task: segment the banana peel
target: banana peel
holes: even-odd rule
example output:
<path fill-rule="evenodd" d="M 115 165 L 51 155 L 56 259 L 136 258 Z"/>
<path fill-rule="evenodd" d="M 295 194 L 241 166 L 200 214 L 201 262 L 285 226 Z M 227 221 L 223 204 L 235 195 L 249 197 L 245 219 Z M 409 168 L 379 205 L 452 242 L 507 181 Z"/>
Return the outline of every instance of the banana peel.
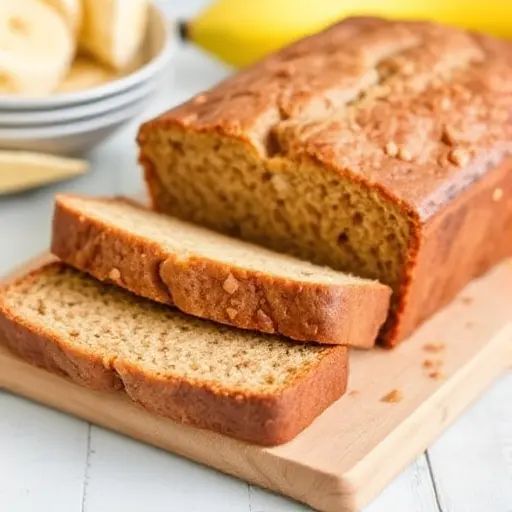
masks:
<path fill-rule="evenodd" d="M 470 2 L 466 0 L 418 0 L 411 2 L 400 0 L 347 0 L 343 3 L 339 0 L 215 0 L 194 18 L 180 24 L 181 36 L 227 64 L 239 68 L 247 66 L 282 47 L 323 29 L 341 19 L 351 16 L 379 16 L 396 19 L 423 19 L 501 37 L 512 37 L 512 2 L 493 0 Z"/>
<path fill-rule="evenodd" d="M 80 159 L 65 158 L 44 154 L 28 152 L 6 151 L 0 151 L 0 196 L 3 195 L 20 192 L 59 181 L 79 176 L 83 174 L 88 170 L 89 166 L 88 162 Z"/>

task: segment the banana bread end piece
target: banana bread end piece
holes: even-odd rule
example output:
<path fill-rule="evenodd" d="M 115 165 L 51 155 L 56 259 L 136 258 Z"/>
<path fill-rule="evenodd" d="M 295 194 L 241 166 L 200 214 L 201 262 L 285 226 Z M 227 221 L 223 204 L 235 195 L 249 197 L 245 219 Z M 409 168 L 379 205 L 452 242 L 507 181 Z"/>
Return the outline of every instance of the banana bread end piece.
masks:
<path fill-rule="evenodd" d="M 281 444 L 293 438 L 345 392 L 347 379 L 347 347 L 291 343 L 281 338 L 251 333 L 217 325 L 185 315 L 172 309 L 137 297 L 113 286 L 103 284 L 60 263 L 55 263 L 33 271 L 0 291 L 0 341 L 29 362 L 70 378 L 78 384 L 101 391 L 124 391 L 136 402 L 148 410 L 182 423 L 216 431 L 229 436 L 263 445 Z"/>

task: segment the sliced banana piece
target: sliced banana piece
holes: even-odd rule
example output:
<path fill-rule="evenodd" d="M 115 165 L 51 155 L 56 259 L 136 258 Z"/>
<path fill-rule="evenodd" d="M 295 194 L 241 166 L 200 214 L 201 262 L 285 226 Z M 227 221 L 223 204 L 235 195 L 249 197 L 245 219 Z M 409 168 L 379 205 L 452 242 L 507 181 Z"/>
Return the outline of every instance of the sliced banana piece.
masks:
<path fill-rule="evenodd" d="M 79 42 L 80 46 L 92 55 L 106 64 L 117 70 L 121 70 L 127 67 L 139 50 L 145 37 L 148 20 L 149 6 L 149 0 L 83 0 L 84 13 L 82 29 Z"/>
<path fill-rule="evenodd" d="M 81 0 L 41 0 L 45 3 L 56 9 L 64 19 L 74 34 L 77 34 L 81 26 L 82 20 L 82 4 Z"/>
<path fill-rule="evenodd" d="M 0 195 L 28 190 L 32 188 L 74 177 L 84 174 L 88 169 L 89 165 L 87 161 L 79 159 L 66 158 L 44 154 L 27 152 L 7 151 L 0 151 Z"/>
<path fill-rule="evenodd" d="M 67 93 L 81 91 L 99 86 L 109 82 L 117 78 L 118 74 L 110 68 L 103 64 L 98 62 L 87 56 L 79 56 L 74 61 L 68 74 L 62 83 L 58 87 L 56 92 L 61 93 Z"/>
<path fill-rule="evenodd" d="M 74 42 L 70 31 L 63 20 L 55 10 L 37 0 L 0 0 L 0 93 L 9 94 L 34 95 L 43 95 L 53 92 L 66 74 L 69 68 L 74 52 Z"/>
<path fill-rule="evenodd" d="M 60 85 L 56 89 L 56 93 L 71 93 L 86 90 L 100 86 L 133 73 L 143 66 L 147 61 L 147 57 L 143 48 L 140 50 L 124 70 L 116 71 L 104 64 L 86 55 L 79 55 L 74 61 L 68 74 Z"/>
<path fill-rule="evenodd" d="M 119 74 L 122 76 L 125 76 L 135 72 L 147 64 L 150 59 L 150 54 L 149 50 L 148 45 L 143 44 L 138 51 L 129 62 L 127 66 L 122 69 Z"/>

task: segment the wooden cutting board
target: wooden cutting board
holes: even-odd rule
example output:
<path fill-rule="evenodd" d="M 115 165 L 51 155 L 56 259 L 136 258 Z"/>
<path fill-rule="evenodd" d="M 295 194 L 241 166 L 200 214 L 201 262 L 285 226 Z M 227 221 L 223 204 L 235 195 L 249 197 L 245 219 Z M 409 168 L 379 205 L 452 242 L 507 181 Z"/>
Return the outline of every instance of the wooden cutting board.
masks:
<path fill-rule="evenodd" d="M 482 278 L 471 283 L 454 302 L 425 325 L 409 341 L 392 351 L 378 349 L 368 352 L 353 351 L 351 355 L 351 374 L 349 392 L 320 416 L 308 429 L 288 444 L 273 448 L 264 448 L 233 440 L 217 434 L 188 427 L 149 414 L 134 404 L 122 393 L 100 393 L 81 388 L 65 379 L 32 367 L 0 347 L 0 387 L 113 430 L 213 467 L 222 471 L 304 502 L 321 511 L 330 512 L 351 512 L 359 510 L 375 497 L 400 471 L 416 457 L 497 377 L 512 365 L 512 261 L 506 261 Z M 403 398 L 396 402 L 383 400 L 384 396 L 395 391 Z M 24 272 L 42 262 L 40 257 L 15 273 Z M 438 363 L 443 363 L 437 368 L 424 368 Z"/>

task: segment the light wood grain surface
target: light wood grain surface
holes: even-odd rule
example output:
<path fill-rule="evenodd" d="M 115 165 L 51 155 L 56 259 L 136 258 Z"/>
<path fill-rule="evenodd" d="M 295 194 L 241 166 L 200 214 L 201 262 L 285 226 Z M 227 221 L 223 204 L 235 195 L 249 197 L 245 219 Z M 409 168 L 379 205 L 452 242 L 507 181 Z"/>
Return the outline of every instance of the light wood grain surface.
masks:
<path fill-rule="evenodd" d="M 190 512 L 289 512 L 311 509 L 205 467 L 20 398 L 0 390 L 0 511 L 19 512 L 47 511 L 56 512 L 136 512 L 147 510 L 166 510 Z M 512 512 L 512 439 L 512 374 L 496 383 L 478 402 L 408 467 L 366 508 L 366 512 Z M 0 199 L 0 274 L 4 274 L 31 255 L 45 249 L 48 245 L 53 195 L 61 191 L 81 193 L 132 194 L 141 190 L 142 182 L 135 161 L 134 135 L 137 126 L 136 122 L 92 154 L 92 173 L 79 179 L 32 192 Z M 183 49 L 176 56 L 160 94 L 143 118 L 169 107 L 226 76 L 228 70 L 192 49 Z M 203 0 L 166 2 L 170 14 L 184 16 L 192 12 Z"/>

